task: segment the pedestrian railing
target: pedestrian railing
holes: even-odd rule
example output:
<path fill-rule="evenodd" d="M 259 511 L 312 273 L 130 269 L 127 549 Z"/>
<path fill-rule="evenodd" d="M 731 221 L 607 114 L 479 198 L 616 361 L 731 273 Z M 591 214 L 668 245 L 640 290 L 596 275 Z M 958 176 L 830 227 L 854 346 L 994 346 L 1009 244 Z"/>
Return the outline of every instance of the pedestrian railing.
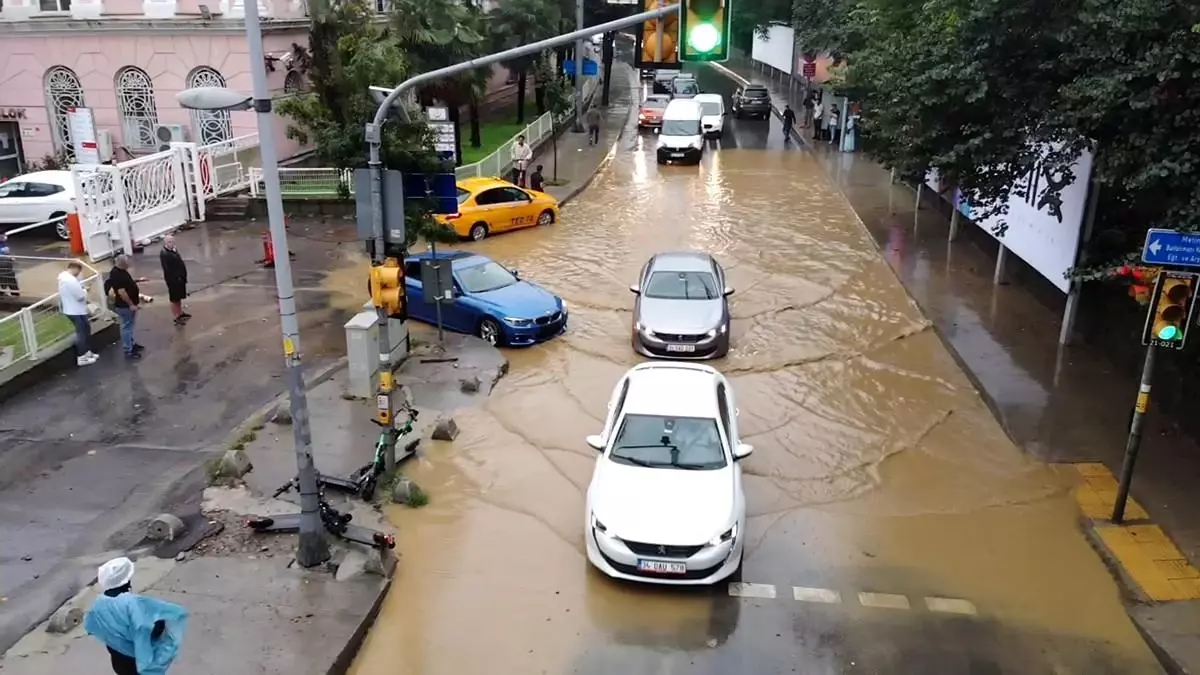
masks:
<path fill-rule="evenodd" d="M 24 225 L 4 232 L 4 234 L 9 236 L 45 227 L 52 227 L 60 231 L 60 224 L 64 229 L 67 218 L 66 214 L 35 223 Z"/>
<path fill-rule="evenodd" d="M 280 167 L 279 172 L 282 197 L 295 199 L 348 197 L 354 194 L 354 173 L 351 169 Z M 535 147 L 550 137 L 558 125 L 572 116 L 571 112 L 556 118 L 550 113 L 543 114 L 503 144 L 496 150 L 477 162 L 457 167 L 455 173 L 458 179 L 470 177 L 505 177 L 512 171 L 512 146 L 518 136 L 525 135 L 527 143 Z M 257 198 L 266 197 L 261 168 L 251 166 L 248 170 L 251 196 Z M 596 78 L 589 78 L 584 85 L 584 100 L 591 96 L 597 85 Z"/>
<path fill-rule="evenodd" d="M 60 300 L 57 290 L 57 276 L 72 259 L 19 256 L 0 256 L 0 357 L 0 371 L 23 361 L 39 361 L 57 354 L 74 338 L 74 327 L 70 320 L 60 312 Z M 107 306 L 101 274 L 94 268 L 80 261 L 84 268 L 79 277 L 88 297 L 90 316 L 95 317 L 107 314 Z M 4 307 L 19 307 L 27 298 L 41 298 L 8 314 Z M 48 288 L 53 289 L 49 294 L 44 291 Z"/>

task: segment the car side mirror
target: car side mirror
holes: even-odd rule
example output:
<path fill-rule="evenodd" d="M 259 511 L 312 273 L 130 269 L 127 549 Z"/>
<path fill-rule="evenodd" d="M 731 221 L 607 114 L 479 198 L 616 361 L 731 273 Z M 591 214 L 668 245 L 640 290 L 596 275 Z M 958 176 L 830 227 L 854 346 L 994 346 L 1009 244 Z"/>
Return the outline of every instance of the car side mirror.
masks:
<path fill-rule="evenodd" d="M 605 438 L 601 435 L 588 435 L 585 440 L 588 446 L 597 451 L 603 451 L 605 447 Z"/>
<path fill-rule="evenodd" d="M 735 291 L 735 289 L 731 287 L 725 287 L 724 290 L 724 296 L 728 296 L 732 295 Z"/>
<path fill-rule="evenodd" d="M 658 135 L 661 133 L 661 129 L 659 128 L 655 128 L 654 130 L 654 134 L 657 135 Z"/>
<path fill-rule="evenodd" d="M 743 443 L 739 443 L 736 447 L 733 454 L 735 462 L 745 458 L 752 454 L 754 449 L 752 445 Z"/>
<path fill-rule="evenodd" d="M 640 286 L 635 284 L 630 286 L 629 289 L 632 293 L 636 294 L 640 294 L 641 291 Z"/>

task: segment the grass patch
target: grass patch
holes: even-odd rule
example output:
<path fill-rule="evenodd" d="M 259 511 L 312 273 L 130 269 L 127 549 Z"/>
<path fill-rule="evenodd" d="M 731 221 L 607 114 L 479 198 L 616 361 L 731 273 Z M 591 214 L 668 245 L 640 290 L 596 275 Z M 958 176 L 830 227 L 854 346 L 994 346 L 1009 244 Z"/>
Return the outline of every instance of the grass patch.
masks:
<path fill-rule="evenodd" d="M 409 498 L 406 504 L 412 508 L 420 508 L 426 506 L 429 502 L 429 495 L 421 488 L 416 483 L 411 484 Z"/>
<path fill-rule="evenodd" d="M 52 312 L 35 317 L 34 331 L 38 348 L 43 349 L 73 335 L 74 327 L 70 320 L 58 312 Z M 12 347 L 14 360 L 23 358 L 28 354 L 22 329 L 18 319 L 11 319 L 0 323 L 0 347 Z"/>

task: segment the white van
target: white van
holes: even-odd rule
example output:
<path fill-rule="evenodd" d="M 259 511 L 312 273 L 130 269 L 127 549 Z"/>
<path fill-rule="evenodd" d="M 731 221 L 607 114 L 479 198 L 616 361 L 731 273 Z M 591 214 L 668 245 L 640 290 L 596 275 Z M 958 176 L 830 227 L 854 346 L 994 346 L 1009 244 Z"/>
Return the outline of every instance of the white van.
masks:
<path fill-rule="evenodd" d="M 722 94 L 704 93 L 695 96 L 693 100 L 701 104 L 701 119 L 702 129 L 706 137 L 722 138 L 726 112 Z"/>
<path fill-rule="evenodd" d="M 655 131 L 659 135 L 657 145 L 657 162 L 661 164 L 677 162 L 699 163 L 703 155 L 705 141 L 701 126 L 701 104 L 693 99 L 677 99 L 670 102 L 663 113 L 661 128 Z"/>

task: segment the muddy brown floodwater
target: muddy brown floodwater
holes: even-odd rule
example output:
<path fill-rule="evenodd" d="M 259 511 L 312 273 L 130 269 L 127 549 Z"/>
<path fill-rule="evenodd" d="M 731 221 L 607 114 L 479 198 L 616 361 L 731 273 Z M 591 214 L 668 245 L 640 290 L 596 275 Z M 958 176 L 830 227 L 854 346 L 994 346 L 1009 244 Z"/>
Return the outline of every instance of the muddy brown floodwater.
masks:
<path fill-rule="evenodd" d="M 1054 470 L 1023 455 L 1014 447 L 882 258 L 865 229 L 806 152 L 781 148 L 773 134 L 761 148 L 736 147 L 708 153 L 702 167 L 657 168 L 648 139 L 627 144 L 554 226 L 498 236 L 471 246 L 562 295 L 571 310 L 570 332 L 546 345 L 508 353 L 512 366 L 485 408 L 458 413 L 462 434 L 454 444 L 433 444 L 409 471 L 433 496 L 426 509 L 394 511 L 401 561 L 393 588 L 353 670 L 356 675 L 441 675 L 565 673 L 843 673 L 1123 673 L 1160 672 L 1128 620 L 1110 576 L 1079 533 L 1067 487 Z M 744 465 L 749 519 L 744 581 L 774 585 L 775 599 L 732 598 L 721 588 L 686 593 L 613 582 L 590 569 L 584 554 L 584 496 L 595 459 L 583 436 L 598 431 L 612 387 L 624 371 L 641 360 L 630 349 L 632 295 L 628 289 L 649 255 L 671 248 L 712 252 L 726 268 L 733 288 L 733 348 L 715 367 L 733 379 L 745 439 L 757 449 Z M 922 597 L 966 598 L 978 614 L 944 619 L 924 609 Z M 912 610 L 872 609 L 857 604 L 858 592 L 895 593 L 912 597 Z M 835 589 L 844 601 L 820 608 L 793 600 L 792 586 Z"/>

